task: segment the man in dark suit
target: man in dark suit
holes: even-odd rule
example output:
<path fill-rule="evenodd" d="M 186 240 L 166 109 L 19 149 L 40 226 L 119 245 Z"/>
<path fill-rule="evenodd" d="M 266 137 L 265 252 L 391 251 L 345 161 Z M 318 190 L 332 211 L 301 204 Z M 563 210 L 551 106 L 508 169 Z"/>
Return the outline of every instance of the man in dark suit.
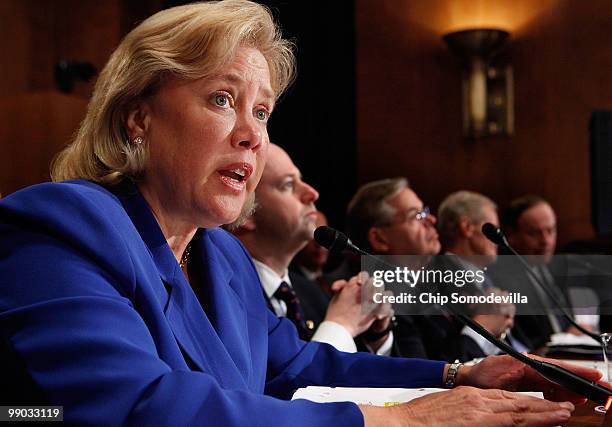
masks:
<path fill-rule="evenodd" d="M 484 271 L 497 259 L 497 246 L 486 238 L 482 232 L 482 224 L 489 223 L 499 227 L 499 222 L 496 203 L 482 194 L 468 191 L 458 191 L 447 196 L 440 205 L 438 212 L 438 229 L 445 256 L 440 258 L 437 264 L 439 268 L 445 270 Z M 525 351 L 529 349 L 527 340 L 520 330 L 513 329 L 515 306 L 511 304 L 478 304 L 468 310 L 471 317 L 495 336 L 503 338 L 518 351 Z M 460 338 L 461 352 L 461 360 L 469 360 L 499 353 L 498 349 L 468 327 L 463 327 Z M 505 293 L 496 287 L 489 276 L 485 274 L 483 282 L 460 288 L 462 293 L 485 295 L 492 292 L 496 294 Z"/>
<path fill-rule="evenodd" d="M 354 243 L 362 249 L 378 255 L 414 255 L 413 261 L 418 264 L 410 267 L 417 269 L 428 264 L 432 258 L 440 252 L 440 244 L 435 226 L 436 219 L 403 177 L 370 182 L 359 188 L 349 204 L 347 212 L 347 232 Z M 441 315 L 396 316 L 397 322 L 393 330 L 395 341 L 392 355 L 404 357 L 426 357 L 451 361 L 455 361 L 457 344 L 453 341 L 457 337 L 461 327 L 452 317 Z M 349 259 L 342 268 L 346 276 L 346 271 L 353 271 L 355 263 Z"/>
<path fill-rule="evenodd" d="M 555 296 L 556 301 L 571 313 L 571 304 L 567 290 L 567 274 L 568 268 L 563 258 L 553 257 L 556 248 L 557 228 L 556 215 L 550 204 L 543 198 L 533 195 L 527 195 L 511 201 L 503 216 L 503 227 L 511 246 L 520 254 L 525 256 L 533 271 Z M 580 333 L 576 328 L 572 327 L 568 321 L 555 310 L 555 306 L 550 302 L 550 297 L 534 280 L 514 256 L 506 256 L 492 268 L 491 272 L 497 283 L 508 289 L 517 289 L 529 295 L 530 304 L 537 308 L 542 314 L 517 315 L 515 322 L 528 336 L 535 348 L 543 346 L 548 342 L 552 334 L 560 332 Z M 590 316 L 578 316 L 575 320 L 588 329 L 592 329 L 597 320 Z"/>
<path fill-rule="evenodd" d="M 353 338 L 368 329 L 377 318 L 386 317 L 380 312 L 362 313 L 360 297 L 360 287 L 366 279 L 362 276 L 353 278 L 346 282 L 338 282 L 333 289 L 337 293 L 330 299 L 316 282 L 288 271 L 290 262 L 299 250 L 303 248 L 312 237 L 316 225 L 317 213 L 314 203 L 318 197 L 317 191 L 302 180 L 300 172 L 286 152 L 276 145 L 270 145 L 267 164 L 256 192 L 256 209 L 252 217 L 234 231 L 252 256 L 270 307 L 277 315 L 291 318 L 302 338 L 328 343 L 343 351 L 355 352 L 356 348 Z"/>

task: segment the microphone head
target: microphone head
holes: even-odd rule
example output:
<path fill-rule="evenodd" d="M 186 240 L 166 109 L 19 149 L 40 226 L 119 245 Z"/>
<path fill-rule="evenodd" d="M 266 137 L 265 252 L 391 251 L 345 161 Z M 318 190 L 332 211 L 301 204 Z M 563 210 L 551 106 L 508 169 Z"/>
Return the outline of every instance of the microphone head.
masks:
<path fill-rule="evenodd" d="M 335 254 L 340 253 L 350 247 L 350 241 L 345 234 L 331 227 L 325 226 L 320 226 L 315 229 L 314 234 L 314 238 L 317 243 L 331 252 Z"/>
<path fill-rule="evenodd" d="M 485 223 L 482 227 L 482 232 L 489 240 L 498 245 L 506 246 L 507 242 L 506 238 L 501 229 L 490 223 Z"/>

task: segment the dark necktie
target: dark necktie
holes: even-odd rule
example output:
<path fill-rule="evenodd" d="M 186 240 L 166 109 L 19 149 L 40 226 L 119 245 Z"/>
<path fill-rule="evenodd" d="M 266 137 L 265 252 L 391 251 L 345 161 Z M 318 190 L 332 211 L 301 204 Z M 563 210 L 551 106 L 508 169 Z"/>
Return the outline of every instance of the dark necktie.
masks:
<path fill-rule="evenodd" d="M 536 268 L 536 273 L 541 279 L 559 305 L 564 308 L 571 315 L 573 310 L 559 286 L 555 283 L 555 279 L 548 266 L 541 265 Z M 555 318 L 555 322 L 551 322 L 554 332 L 561 332 L 567 329 L 570 325 L 567 319 L 556 309 L 556 305 L 551 301 L 548 302 L 550 308 L 548 312 L 553 314 Z M 546 293 L 546 300 L 550 300 L 551 297 Z"/>
<path fill-rule="evenodd" d="M 286 317 L 293 322 L 297 329 L 301 339 L 306 340 L 310 340 L 312 333 L 306 326 L 300 302 L 294 290 L 284 280 L 274 294 L 274 297 L 281 301 L 285 302 L 287 309 Z"/>

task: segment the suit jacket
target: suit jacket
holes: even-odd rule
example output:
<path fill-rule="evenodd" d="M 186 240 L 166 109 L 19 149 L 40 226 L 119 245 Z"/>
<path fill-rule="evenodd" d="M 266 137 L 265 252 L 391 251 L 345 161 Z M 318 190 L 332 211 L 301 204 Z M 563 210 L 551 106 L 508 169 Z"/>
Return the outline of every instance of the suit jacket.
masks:
<path fill-rule="evenodd" d="M 462 325 L 450 317 L 442 315 L 402 315 L 397 317 L 398 324 L 394 332 L 397 348 L 396 355 L 403 357 L 423 357 L 451 362 L 458 358 L 459 345 L 457 341 L 459 337 L 459 332 Z"/>
<path fill-rule="evenodd" d="M 324 320 L 331 297 L 326 293 L 318 282 L 312 281 L 290 267 L 289 272 L 289 276 L 293 287 L 301 303 L 304 314 L 305 321 L 311 321 L 313 326 L 313 331 L 316 331 L 319 326 Z M 358 352 L 370 352 L 366 344 L 366 341 L 362 335 L 353 338 Z M 395 357 L 400 357 L 399 349 L 394 339 L 391 350 L 390 356 Z M 426 358 L 425 352 L 408 353 L 403 357 Z"/>
<path fill-rule="evenodd" d="M 496 287 L 520 293 L 528 298 L 532 310 L 544 313 L 544 309 L 537 310 L 532 307 L 543 307 L 546 302 L 542 300 L 523 265 L 513 256 L 506 255 L 503 258 L 499 257 L 497 262 L 486 272 L 491 278 Z M 518 307 L 515 319 L 515 329 L 521 331 L 532 348 L 536 349 L 545 346 L 554 332 L 553 327 L 547 315 L 543 314 L 530 314 L 521 313 L 521 307 Z M 555 256 L 554 263 L 547 266 L 555 283 L 550 289 L 557 294 L 557 299 L 570 315 L 571 313 L 565 273 L 568 267 L 561 265 L 563 259 Z M 558 312 L 556 318 L 561 330 L 566 330 L 570 325 L 569 321 Z M 546 300 L 550 299 L 547 295 Z"/>
<path fill-rule="evenodd" d="M 289 269 L 289 276 L 293 288 L 300 301 L 304 314 L 304 320 L 313 322 L 313 330 L 316 330 L 325 317 L 330 298 L 316 281 L 312 281 L 301 275 Z"/>
<path fill-rule="evenodd" d="M 256 271 L 241 243 L 222 229 L 199 230 L 192 242 L 197 282 L 193 285 L 206 303 L 204 311 L 177 263 L 147 203 L 134 186 L 129 184 L 110 191 L 85 180 L 34 186 L 11 195 L 0 202 L 0 332 L 25 363 L 30 374 L 52 404 L 64 405 L 65 420 L 78 424 L 191 425 L 213 423 L 224 426 L 267 425 L 361 425 L 362 416 L 356 405 L 347 402 L 323 405 L 302 400 L 287 402 L 294 389 L 308 385 L 412 387 L 441 386 L 442 362 L 385 358 L 364 354 L 344 354 L 325 344 L 301 342 L 289 320 L 277 318 L 266 308 Z"/>
<path fill-rule="evenodd" d="M 458 359 L 463 361 L 470 360 L 462 355 L 461 332 L 463 324 L 440 307 L 430 307 L 430 314 L 426 314 L 398 316 L 398 326 L 395 334 L 397 341 L 399 355 L 403 357 L 425 357 L 452 362 Z M 427 268 L 443 270 L 448 269 L 452 270 L 459 267 L 455 264 L 444 263 L 442 258 L 436 257 Z M 431 284 L 428 286 L 437 286 L 430 292 L 439 291 L 450 295 L 448 285 L 440 284 Z"/>
<path fill-rule="evenodd" d="M 487 356 L 476 342 L 470 337 L 461 334 L 464 325 L 457 326 L 456 332 L 461 336 L 452 341 L 457 345 L 455 357 L 461 361 L 468 361 L 477 358 L 481 358 Z M 480 288 L 473 285 L 466 285 L 460 288 L 453 288 L 450 292 L 457 292 L 464 295 L 481 295 L 492 287 L 497 287 L 489 274 L 485 274 L 485 280 Z M 457 255 L 452 255 L 447 254 L 436 258 L 436 268 L 443 270 L 448 270 L 453 271 L 462 270 L 466 268 Z M 521 341 L 519 345 L 528 349 L 533 349 L 532 344 L 520 325 L 515 324 L 511 332 L 513 340 Z M 474 313 L 468 309 L 464 312 L 471 317 Z M 505 341 L 510 345 L 515 344 L 509 338 Z M 456 324 L 460 323 L 455 320 Z"/>
<path fill-rule="evenodd" d="M 445 345 L 439 339 L 440 335 L 445 336 L 447 325 L 444 321 L 437 322 L 441 319 L 432 319 L 428 316 L 412 316 L 395 314 L 397 323 L 393 331 L 394 340 L 390 356 L 394 357 L 425 358 L 454 361 L 453 357 L 447 354 Z M 345 257 L 337 269 L 323 277 L 330 283 L 340 279 L 347 280 L 361 271 L 361 256 L 349 253 Z M 369 351 L 360 336 L 355 339 L 358 351 L 367 352 Z M 431 339 L 436 343 L 436 348 L 441 351 L 427 352 Z"/>

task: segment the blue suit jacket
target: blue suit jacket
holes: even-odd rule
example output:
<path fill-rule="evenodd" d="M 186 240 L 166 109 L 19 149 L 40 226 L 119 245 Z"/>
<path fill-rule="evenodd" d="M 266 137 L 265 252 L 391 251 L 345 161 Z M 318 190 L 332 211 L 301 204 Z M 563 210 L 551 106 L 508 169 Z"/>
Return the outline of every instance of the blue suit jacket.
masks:
<path fill-rule="evenodd" d="M 309 385 L 394 387 L 441 386 L 443 363 L 342 353 L 325 344 L 300 342 L 290 321 L 275 317 L 265 306 L 257 274 L 244 248 L 233 236 L 220 229 L 200 230 L 192 242 L 205 312 L 181 271 L 149 207 L 134 186 L 125 186 L 116 194 L 88 181 L 75 181 L 56 184 L 42 184 L 21 191 L 0 201 L 0 330 L 25 361 L 32 377 L 45 390 L 53 404 L 64 405 L 65 419 L 78 423 L 97 424 L 171 425 L 276 426 L 361 425 L 361 411 L 352 403 L 317 404 L 302 400 L 286 401 L 296 388 Z"/>

